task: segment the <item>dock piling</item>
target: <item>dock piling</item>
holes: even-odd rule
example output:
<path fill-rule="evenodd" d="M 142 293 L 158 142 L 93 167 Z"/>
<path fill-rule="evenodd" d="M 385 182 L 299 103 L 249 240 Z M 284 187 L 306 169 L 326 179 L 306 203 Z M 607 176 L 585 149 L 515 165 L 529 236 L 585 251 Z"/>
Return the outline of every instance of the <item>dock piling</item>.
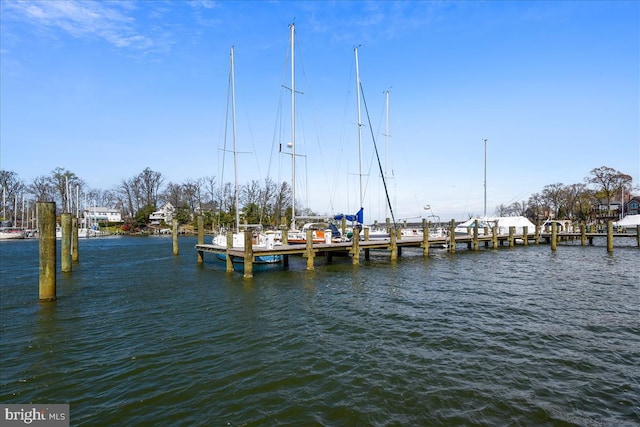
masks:
<path fill-rule="evenodd" d="M 173 235 L 172 233 L 173 241 L 173 255 L 175 256 L 179 255 L 178 238 L 178 221 L 174 219 L 173 224 Z"/>
<path fill-rule="evenodd" d="M 199 245 L 203 244 L 204 242 L 204 216 L 202 215 L 198 215 L 197 224 L 198 222 L 198 239 L 197 241 Z M 204 255 L 203 251 L 197 251 L 197 258 L 198 264 L 202 264 L 204 261 Z"/>
<path fill-rule="evenodd" d="M 554 251 L 557 249 L 557 225 L 554 221 L 551 225 L 551 250 Z"/>
<path fill-rule="evenodd" d="M 607 225 L 607 252 L 612 254 L 614 245 L 613 242 L 613 222 L 608 220 Z"/>
<path fill-rule="evenodd" d="M 244 233 L 244 278 L 253 278 L 253 256 L 252 235 L 252 231 L 246 230 Z"/>
<path fill-rule="evenodd" d="M 79 262 L 79 247 L 78 224 L 78 218 L 74 216 L 72 219 L 72 245 L 71 249 L 72 255 L 72 262 Z"/>
<path fill-rule="evenodd" d="M 61 213 L 61 226 L 62 230 L 61 245 L 61 272 L 72 272 L 72 256 L 71 252 L 72 244 L 72 218 L 70 213 Z"/>
<path fill-rule="evenodd" d="M 39 241 L 39 300 L 43 302 L 48 301 L 54 301 L 57 299 L 56 292 L 56 220 L 55 215 L 56 207 L 55 202 L 37 202 Z"/>
<path fill-rule="evenodd" d="M 313 247 L 313 230 L 309 229 L 306 232 L 306 248 L 307 266 L 307 270 L 314 270 L 314 255 L 315 255 Z"/>

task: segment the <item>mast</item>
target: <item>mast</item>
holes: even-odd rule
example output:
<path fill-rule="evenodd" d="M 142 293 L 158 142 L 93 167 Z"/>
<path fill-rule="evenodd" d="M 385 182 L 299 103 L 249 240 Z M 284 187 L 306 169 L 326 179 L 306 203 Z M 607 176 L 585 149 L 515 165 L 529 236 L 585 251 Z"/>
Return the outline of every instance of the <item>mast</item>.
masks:
<path fill-rule="evenodd" d="M 487 138 L 483 139 L 484 145 L 484 218 L 488 217 L 487 216 L 487 163 Z"/>
<path fill-rule="evenodd" d="M 385 132 L 386 144 L 385 149 L 386 147 L 385 160 L 385 169 L 384 176 L 388 178 L 388 169 L 389 147 L 389 94 L 389 90 L 385 90 L 385 110 L 386 128 Z M 387 208 L 389 207 L 385 204 L 385 219 L 387 216 Z"/>
<path fill-rule="evenodd" d="M 237 160 L 236 125 L 235 98 L 235 90 L 234 67 L 234 46 L 232 46 L 230 52 L 230 77 L 232 101 L 232 121 L 233 143 L 234 173 L 234 196 L 236 219 L 236 232 L 240 231 L 239 227 L 240 223 L 239 214 L 239 202 L 238 177 Z"/>
<path fill-rule="evenodd" d="M 358 47 L 354 47 L 355 57 L 356 82 L 357 88 L 357 116 L 358 136 L 359 158 L 359 186 L 360 208 L 361 210 L 363 207 L 363 196 L 362 173 L 362 154 L 361 131 L 362 126 L 361 119 L 361 111 L 360 102 L 361 92 L 359 70 L 358 51 Z"/>
<path fill-rule="evenodd" d="M 291 23 L 289 27 L 290 28 L 291 50 L 291 127 L 292 170 L 292 207 L 291 230 L 295 230 L 295 216 L 296 188 L 295 163 L 296 155 L 295 132 L 295 59 L 294 55 L 295 51 L 294 47 L 295 43 L 295 24 Z"/>

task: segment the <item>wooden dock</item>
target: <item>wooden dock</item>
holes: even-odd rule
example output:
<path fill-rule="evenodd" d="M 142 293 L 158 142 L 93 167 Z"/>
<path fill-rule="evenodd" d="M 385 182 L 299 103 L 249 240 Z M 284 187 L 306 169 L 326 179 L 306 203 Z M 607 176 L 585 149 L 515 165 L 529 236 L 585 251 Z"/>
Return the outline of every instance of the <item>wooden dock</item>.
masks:
<path fill-rule="evenodd" d="M 351 241 L 324 243 L 313 243 L 312 230 L 307 231 L 307 244 L 277 244 L 272 248 L 257 247 L 247 243 L 244 247 L 223 247 L 211 244 L 204 244 L 200 234 L 196 248 L 199 262 L 203 262 L 205 253 L 222 254 L 226 255 L 226 267 L 229 272 L 233 271 L 233 260 L 242 260 L 244 267 L 244 277 L 252 277 L 255 257 L 262 256 L 282 256 L 284 266 L 288 265 L 288 256 L 301 256 L 307 259 L 307 270 L 313 270 L 315 258 L 322 255 L 330 261 L 335 254 L 351 256 L 353 264 L 359 264 L 361 252 L 368 261 L 371 250 L 381 250 L 389 252 L 391 261 L 397 259 L 401 254 L 402 248 L 421 248 L 424 256 L 428 256 L 430 247 L 442 247 L 453 253 L 461 245 L 466 245 L 468 250 L 478 250 L 482 246 L 486 248 L 496 248 L 500 246 L 509 246 L 547 243 L 556 251 L 557 243 L 562 241 L 579 240 L 583 246 L 592 245 L 594 238 L 605 238 L 607 242 L 607 251 L 613 252 L 613 238 L 635 238 L 640 249 L 640 226 L 637 227 L 636 234 L 628 233 L 614 233 L 612 223 L 608 223 L 607 233 L 587 233 L 584 226 L 580 226 L 580 232 L 570 232 L 558 233 L 554 223 L 550 232 L 545 232 L 538 227 L 530 234 L 525 226 L 522 234 L 516 235 L 514 227 L 510 227 L 509 234 L 499 234 L 495 226 L 491 233 L 486 230 L 479 230 L 476 225 L 467 235 L 450 235 L 439 238 L 429 238 L 428 227 L 423 223 L 422 235 L 414 236 L 402 236 L 399 230 L 390 229 L 390 238 L 369 240 L 366 232 L 364 240 L 361 240 L 357 229 Z M 250 243 L 252 238 L 251 231 L 245 231 L 245 242 Z M 455 228 L 452 220 L 450 230 Z"/>

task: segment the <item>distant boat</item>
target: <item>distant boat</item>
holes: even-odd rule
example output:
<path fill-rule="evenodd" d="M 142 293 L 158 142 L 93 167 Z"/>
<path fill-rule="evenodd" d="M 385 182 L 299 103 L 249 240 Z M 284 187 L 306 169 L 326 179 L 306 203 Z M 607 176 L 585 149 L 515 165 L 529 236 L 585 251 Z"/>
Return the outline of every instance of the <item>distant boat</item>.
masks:
<path fill-rule="evenodd" d="M 22 229 L 14 227 L 2 227 L 0 230 L 0 240 L 6 240 L 25 239 L 25 233 Z"/>

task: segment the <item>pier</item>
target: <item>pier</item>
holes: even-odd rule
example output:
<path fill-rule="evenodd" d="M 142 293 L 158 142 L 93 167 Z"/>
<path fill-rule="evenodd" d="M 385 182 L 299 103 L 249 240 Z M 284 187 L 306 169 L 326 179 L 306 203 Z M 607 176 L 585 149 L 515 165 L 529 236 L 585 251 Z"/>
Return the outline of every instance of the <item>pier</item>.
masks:
<path fill-rule="evenodd" d="M 510 227 L 508 234 L 498 234 L 496 227 L 489 233 L 487 228 L 481 231 L 476 227 L 470 227 L 467 235 L 456 235 L 452 233 L 442 237 L 430 238 L 428 229 L 424 223 L 421 234 L 410 236 L 403 236 L 399 229 L 390 228 L 390 238 L 369 240 L 367 232 L 362 241 L 356 229 L 352 240 L 327 243 L 313 243 L 310 230 L 307 234 L 307 244 L 276 244 L 272 248 L 256 247 L 248 244 L 243 247 L 223 247 L 216 245 L 203 243 L 203 239 L 199 235 L 198 243 L 195 247 L 199 261 L 203 259 L 205 253 L 222 254 L 226 255 L 227 271 L 233 271 L 233 260 L 242 260 L 244 267 L 244 277 L 252 277 L 255 257 L 276 255 L 283 256 L 283 265 L 288 265 L 288 256 L 301 256 L 307 259 L 307 270 L 313 270 L 315 257 L 325 257 L 330 261 L 333 255 L 346 255 L 351 257 L 353 265 L 359 264 L 361 253 L 367 261 L 371 250 L 380 250 L 389 252 L 390 259 L 395 260 L 401 253 L 403 248 L 421 248 L 425 257 L 429 255 L 429 248 L 436 247 L 444 248 L 454 254 L 460 245 L 466 245 L 468 250 L 478 250 L 482 246 L 486 248 L 497 248 L 501 246 L 513 247 L 517 244 L 525 246 L 531 243 L 536 244 L 545 243 L 550 244 L 552 250 L 556 250 L 558 242 L 579 240 L 582 246 L 593 245 L 593 238 L 605 238 L 607 242 L 607 252 L 613 252 L 613 238 L 633 238 L 640 249 L 640 226 L 636 228 L 636 233 L 614 233 L 612 224 L 608 223 L 607 232 L 587 232 L 585 226 L 580 226 L 579 232 L 558 232 L 554 223 L 550 231 L 542 230 L 538 227 L 530 233 L 525 226 L 521 234 L 515 234 L 515 227 Z M 245 242 L 249 243 L 252 239 L 252 231 L 245 231 Z M 454 230 L 453 221 L 450 230 Z"/>

